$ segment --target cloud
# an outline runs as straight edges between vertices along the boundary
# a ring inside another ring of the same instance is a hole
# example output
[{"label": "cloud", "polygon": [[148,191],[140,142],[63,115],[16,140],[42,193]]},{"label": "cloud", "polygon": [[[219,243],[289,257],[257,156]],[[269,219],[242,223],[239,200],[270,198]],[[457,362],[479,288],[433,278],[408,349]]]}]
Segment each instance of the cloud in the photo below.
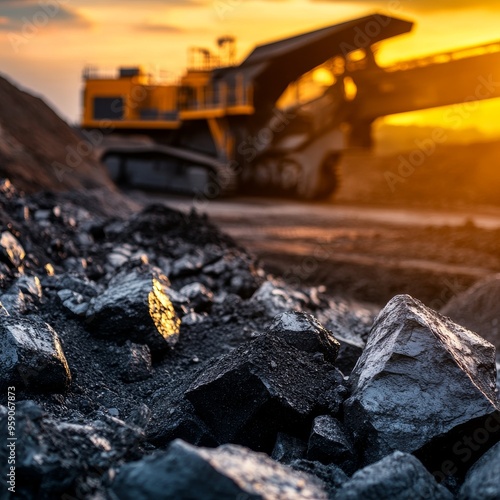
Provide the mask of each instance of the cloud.
[{"label": "cloud", "polygon": [[[144,0],[143,4],[156,5],[161,5],[162,7],[177,6],[181,5],[194,6],[202,6],[207,4],[210,0]],[[117,3],[132,3],[137,4],[136,0],[122,0]]]},{"label": "cloud", "polygon": [[37,26],[44,26],[50,22],[64,23],[73,27],[85,27],[89,26],[89,22],[75,11],[61,4],[64,2],[56,0],[45,0],[40,2],[31,0],[0,0],[0,30],[18,31],[28,24],[33,24]]},{"label": "cloud", "polygon": [[[213,0],[144,0],[139,3],[137,0],[106,0],[105,5],[106,7],[113,6],[117,6],[121,7],[125,5],[129,6],[138,7],[142,9],[162,7],[164,8],[173,7],[186,6],[190,7],[203,6],[212,3]],[[74,0],[75,4],[95,9],[103,6],[103,0]]]},{"label": "cloud", "polygon": [[[387,1],[375,0],[356,0],[358,5],[372,6],[381,10],[399,11],[404,12],[406,11],[421,12],[463,10],[474,10],[483,9],[500,11],[500,2],[497,0],[483,0],[479,2],[475,2],[470,0],[391,0]],[[337,0],[312,0],[315,1],[324,1],[328,2]]]},{"label": "cloud", "polygon": [[135,26],[135,30],[143,32],[153,32],[167,34],[178,34],[186,32],[184,29],[176,26],[164,24],[152,24],[144,23]]}]

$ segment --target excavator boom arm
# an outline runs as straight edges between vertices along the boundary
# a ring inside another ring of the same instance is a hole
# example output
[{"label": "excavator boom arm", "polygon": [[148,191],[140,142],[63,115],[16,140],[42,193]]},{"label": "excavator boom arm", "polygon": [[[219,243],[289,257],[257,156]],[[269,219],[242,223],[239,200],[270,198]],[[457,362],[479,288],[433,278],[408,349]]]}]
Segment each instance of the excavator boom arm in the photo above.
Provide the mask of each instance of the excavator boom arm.
[{"label": "excavator boom arm", "polygon": [[[426,60],[410,62],[400,68],[387,69],[371,72],[362,72],[355,79],[358,90],[353,116],[354,121],[369,122],[379,117],[388,115],[500,97],[500,43],[462,52],[438,55]],[[483,54],[473,55],[482,50]],[[466,53],[471,55],[463,57]]]}]

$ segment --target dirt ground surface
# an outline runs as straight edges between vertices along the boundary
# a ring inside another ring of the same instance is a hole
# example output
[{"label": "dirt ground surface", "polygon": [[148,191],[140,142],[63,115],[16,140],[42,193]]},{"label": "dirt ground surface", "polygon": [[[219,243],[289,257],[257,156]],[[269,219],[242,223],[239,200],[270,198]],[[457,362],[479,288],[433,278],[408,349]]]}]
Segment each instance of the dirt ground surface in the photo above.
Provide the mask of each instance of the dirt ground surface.
[{"label": "dirt ground surface", "polygon": [[500,154],[500,141],[464,145],[442,144],[425,151],[420,149],[384,156],[358,151],[346,152],[339,166],[340,188],[333,199],[324,203],[305,203],[286,200],[259,198],[242,198],[219,200],[176,198],[163,194],[132,192],[134,198],[143,202],[162,201],[187,211],[194,206],[198,211],[205,212],[225,231],[263,260],[265,268],[271,273],[282,276],[293,284],[326,285],[328,293],[382,306],[397,293],[409,293],[438,311],[453,297],[481,279],[500,270],[500,172],[497,167]]},{"label": "dirt ground surface", "polygon": [[495,207],[447,210],[373,206],[355,206],[350,204],[332,203],[315,204],[258,198],[241,198],[229,200],[203,201],[135,191],[130,193],[134,199],[143,203],[161,201],[185,211],[195,208],[207,215],[239,243],[261,258],[267,271],[283,277],[292,284],[324,285],[330,294],[382,306],[397,293],[408,293],[439,311],[451,298],[486,276],[500,272],[500,209]]}]

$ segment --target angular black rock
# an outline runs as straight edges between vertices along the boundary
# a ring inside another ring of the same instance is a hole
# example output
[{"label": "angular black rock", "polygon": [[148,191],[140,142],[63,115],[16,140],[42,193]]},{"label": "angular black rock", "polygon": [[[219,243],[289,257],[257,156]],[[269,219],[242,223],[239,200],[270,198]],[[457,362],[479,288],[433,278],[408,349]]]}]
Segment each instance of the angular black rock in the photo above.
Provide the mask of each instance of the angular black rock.
[{"label": "angular black rock", "polygon": [[350,303],[337,299],[329,299],[327,308],[319,309],[315,314],[322,325],[330,331],[340,344],[340,349],[335,364],[345,375],[349,375],[363,352],[367,338],[373,324],[376,315],[374,311],[358,304],[354,307]]},{"label": "angular black rock", "polygon": [[151,353],[149,347],[146,345],[140,345],[129,342],[126,343],[127,350],[127,359],[122,372],[122,378],[127,382],[135,382],[144,380],[150,378],[152,375],[152,366]]},{"label": "angular black rock", "polygon": [[500,353],[497,352],[496,366],[497,376],[496,388],[497,392],[497,401],[498,401],[497,405],[500,405]]},{"label": "angular black rock", "polygon": [[148,440],[156,446],[163,447],[176,439],[180,439],[191,444],[198,446],[216,446],[219,444],[212,434],[207,426],[196,414],[193,407],[188,400],[166,402],[166,405],[155,408],[156,418],[152,420],[146,430]]},{"label": "angular black rock", "polygon": [[306,313],[293,311],[282,313],[275,317],[267,333],[273,335],[282,339],[290,345],[300,350],[311,353],[321,352],[327,360],[333,363],[338,355],[340,345],[331,332],[325,329],[312,315]]},{"label": "angular black rock", "polygon": [[104,291],[101,286],[84,276],[78,276],[68,273],[58,275],[45,277],[42,282],[44,289],[66,290],[70,290],[83,296],[90,301],[91,298],[95,297]]},{"label": "angular black rock", "polygon": [[[210,263],[203,268],[203,272],[216,280],[219,290],[231,294],[235,294],[243,298],[249,298],[257,290],[264,280],[265,274],[263,270],[255,266],[255,262],[251,257],[233,249],[229,249],[222,253],[218,252],[220,259]],[[211,286],[210,288],[215,291]]]},{"label": "angular black rock", "polygon": [[122,500],[135,500],[139,498],[161,498],[217,500],[251,499],[324,500],[328,498],[324,484],[317,478],[304,473],[294,471],[273,461],[266,454],[256,453],[237,445],[225,445],[215,449],[197,448],[177,439],[172,443],[167,451],[122,466],[111,486],[112,493]]},{"label": "angular black rock", "polygon": [[71,380],[70,370],[67,362],[57,333],[46,323],[35,317],[10,317],[0,316],[0,387],[4,389],[9,386],[24,387],[33,390],[56,392],[64,391],[69,387]]},{"label": "angular black rock", "polygon": [[[498,443],[478,460],[469,471],[467,475],[464,483],[459,493],[458,500],[494,500],[500,498],[500,443]],[[496,424],[500,426],[500,419]]]},{"label": "angular black rock", "polygon": [[362,445],[365,463],[371,463],[396,450],[413,452],[428,444],[432,439],[446,434],[459,427],[470,424],[476,426],[478,421],[496,413],[494,347],[482,338],[436,313],[408,295],[400,295],[391,300],[376,319],[365,349],[350,377],[352,395],[344,404],[346,424],[350,427],[357,442]]},{"label": "angular black rock", "polygon": [[92,334],[117,340],[130,340],[139,344],[148,344],[152,350],[163,350],[174,347],[179,337],[180,322],[168,295],[168,279],[155,269],[134,269],[119,273],[110,282],[105,292],[92,300],[91,305],[87,313],[87,320]]},{"label": "angular black rock", "polygon": [[284,464],[288,464],[295,460],[305,458],[307,449],[307,443],[303,440],[282,432],[278,432],[273,450],[271,456],[272,459]]},{"label": "angular black rock", "polygon": [[107,262],[111,268],[118,268],[124,264],[130,261],[133,255],[135,249],[132,245],[128,244],[124,244],[113,248],[107,256]]},{"label": "angular black rock", "polygon": [[198,413],[209,426],[220,443],[232,442],[245,445],[255,449],[271,451],[274,444],[277,432],[281,431],[293,434],[304,433],[313,411],[321,405],[327,406],[332,392],[341,385],[335,368],[316,356],[293,348],[283,340],[271,335],[263,335],[243,345],[214,363],[189,387],[186,396],[192,403]]},{"label": "angular black rock", "polygon": [[318,319],[328,330],[332,331],[335,337],[339,337],[365,343],[371,330],[374,320],[380,311],[380,307],[370,306],[370,307],[338,298],[326,300],[326,307],[319,308],[315,314]]},{"label": "angular black rock", "polygon": [[313,424],[308,445],[307,457],[312,460],[317,460],[324,463],[333,463],[339,466],[347,473],[354,473],[356,466],[356,452],[353,445],[348,437],[342,424],[336,419],[328,415],[323,415],[315,418]]},{"label": "angular black rock", "polygon": [[185,286],[180,289],[179,293],[183,295],[189,299],[190,305],[195,311],[200,312],[209,311],[212,305],[213,301],[213,293],[209,290],[201,283],[194,282]]},{"label": "angular black rock", "polygon": [[146,428],[151,418],[151,411],[149,407],[143,403],[142,403],[132,411],[126,421],[126,424],[132,428],[138,429],[142,434]]},{"label": "angular black rock", "polygon": [[90,305],[83,295],[68,289],[58,290],[57,295],[62,304],[63,307],[72,315],[79,317],[85,317],[88,311]]},{"label": "angular black rock", "polygon": [[335,500],[379,500],[383,499],[400,500],[453,500],[453,496],[447,489],[437,483],[434,478],[425,468],[418,459],[411,455],[397,451],[378,462],[356,472],[350,480],[345,483],[336,493]]},{"label": "angular black rock", "polygon": [[292,310],[301,310],[307,307],[310,303],[310,298],[305,293],[295,290],[288,286],[283,282],[277,281],[265,281],[254,293],[251,298],[252,302],[262,305],[265,309],[269,317],[272,318],[281,313]]},{"label": "angular black rock", "polygon": [[6,293],[3,294],[0,299],[2,304],[11,315],[18,314],[22,314],[35,313],[43,295],[42,288],[39,278],[37,277],[23,275],[16,280]]},{"label": "angular black rock", "polygon": [[16,268],[20,266],[25,257],[25,251],[23,247],[18,240],[14,235],[8,231],[3,231],[0,235],[0,258],[7,263]]},{"label": "angular black rock", "polygon": [[203,266],[203,254],[198,248],[195,253],[185,255],[173,262],[171,271],[172,277],[179,277],[192,275],[196,274],[200,271]]},{"label": "angular black rock", "polygon": [[349,478],[341,468],[333,464],[326,465],[320,462],[303,459],[298,459],[291,462],[289,465],[292,469],[302,472],[304,472],[317,477],[325,484],[325,488],[330,499],[334,497],[336,492]]},{"label": "angular black rock", "polygon": [[[19,401],[16,406],[16,491],[18,498],[37,498],[44,499],[61,498],[63,494],[79,498],[91,498],[90,492],[86,492],[87,481],[100,480],[110,467],[125,459],[132,460],[136,458],[135,449],[143,439],[142,430],[110,417],[105,420],[96,420],[86,425],[64,422],[51,418],[43,412],[39,406],[30,401]],[[0,469],[2,477],[6,477],[8,449],[4,446],[0,449]],[[2,416],[0,422],[2,431],[7,428],[6,416]],[[6,482],[2,480],[0,487],[4,488]],[[0,489],[0,498],[5,498]]]},{"label": "angular black rock", "polygon": [[69,317],[74,317],[85,318],[90,305],[91,300],[99,294],[100,288],[96,283],[83,276],[78,276],[67,273],[61,275],[44,277],[42,284],[44,290],[49,291],[53,290],[56,294],[58,299]]}]

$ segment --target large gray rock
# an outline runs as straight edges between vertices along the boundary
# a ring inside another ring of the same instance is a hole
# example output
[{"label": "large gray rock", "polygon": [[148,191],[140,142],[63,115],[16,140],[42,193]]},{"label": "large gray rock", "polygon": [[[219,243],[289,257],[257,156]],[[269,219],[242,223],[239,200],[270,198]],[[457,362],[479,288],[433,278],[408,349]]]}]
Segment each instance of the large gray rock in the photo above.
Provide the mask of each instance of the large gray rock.
[{"label": "large gray rock", "polygon": [[121,340],[127,339],[139,344],[147,344],[153,350],[163,350],[174,347],[179,338],[180,322],[169,296],[169,283],[166,277],[154,269],[134,269],[119,273],[110,282],[108,287],[104,293],[94,298],[87,313],[87,320],[94,335]]},{"label": "large gray rock", "polygon": [[57,334],[50,326],[37,318],[21,318],[0,316],[0,387],[4,389],[9,386],[24,387],[31,389],[55,392],[64,391],[69,385],[71,381],[70,370]]},{"label": "large gray rock", "polygon": [[459,496],[459,500],[496,500],[500,498],[500,443],[498,443],[477,461],[467,474],[466,479],[460,491]]},{"label": "large gray rock", "polygon": [[447,489],[437,483],[433,477],[425,468],[419,460],[413,456],[402,452],[395,452],[380,461],[356,472],[350,480],[344,483],[336,493],[335,500],[379,500],[383,499],[400,500],[452,500],[453,496]]},{"label": "large gray rock", "polygon": [[147,457],[139,461],[122,466],[111,486],[111,490],[120,500],[153,499],[188,499],[221,500],[247,499],[260,500],[320,500],[328,498],[324,485],[319,479],[278,464],[265,455],[234,445],[225,445],[215,449],[197,448],[177,439],[170,446],[167,452]]},{"label": "large gray rock", "polygon": [[232,442],[271,452],[278,431],[294,434],[306,432],[314,410],[320,406],[326,407],[331,404],[330,412],[339,411],[338,392],[346,389],[342,386],[342,377],[336,369],[321,356],[300,351],[279,338],[269,335],[262,335],[221,358],[201,374],[185,394],[221,443]]},{"label": "large gray rock", "polygon": [[405,294],[391,300],[376,319],[365,349],[350,378],[352,395],[345,403],[346,424],[350,426],[357,441],[363,444],[365,463],[371,463],[396,450],[411,452],[417,451],[436,437],[445,435],[459,428],[462,432],[468,425],[477,426],[480,421],[496,413],[494,347],[476,334],[467,330],[426,307],[418,301]]},{"label": "large gray rock", "polygon": [[301,312],[292,311],[283,313],[275,317],[269,329],[268,334],[281,338],[290,345],[300,350],[311,353],[321,352],[327,360],[333,363],[338,355],[340,345],[331,332],[325,329],[312,315]]}]

